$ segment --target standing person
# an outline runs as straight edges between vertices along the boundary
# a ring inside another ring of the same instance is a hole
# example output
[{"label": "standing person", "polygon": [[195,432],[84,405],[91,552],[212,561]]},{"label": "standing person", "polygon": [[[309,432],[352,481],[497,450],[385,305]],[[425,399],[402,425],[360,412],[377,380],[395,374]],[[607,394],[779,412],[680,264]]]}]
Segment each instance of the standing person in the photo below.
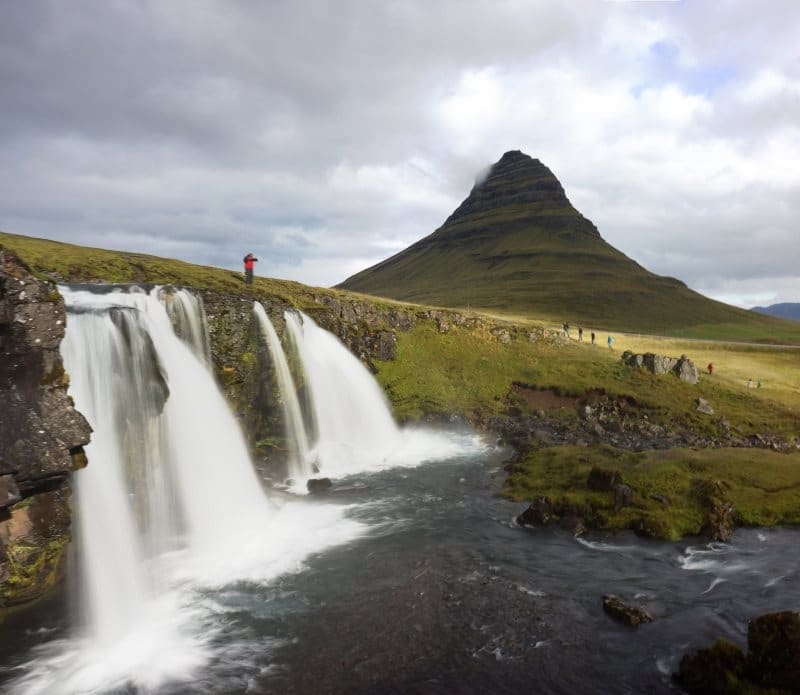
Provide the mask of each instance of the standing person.
[{"label": "standing person", "polygon": [[583,343],[583,330],[582,326],[579,326],[578,329],[578,336],[579,342]]},{"label": "standing person", "polygon": [[708,373],[710,376],[713,372],[713,363],[709,362],[707,366]]},{"label": "standing person", "polygon": [[612,335],[608,335],[607,342],[608,348],[611,350],[613,350],[613,337]]},{"label": "standing person", "polygon": [[253,284],[253,277],[254,263],[258,261],[258,260],[252,253],[248,253],[243,260],[244,264],[245,280],[247,284]]},{"label": "standing person", "polygon": [[596,335],[594,331],[592,331],[591,334],[591,344],[594,345],[596,344]]}]

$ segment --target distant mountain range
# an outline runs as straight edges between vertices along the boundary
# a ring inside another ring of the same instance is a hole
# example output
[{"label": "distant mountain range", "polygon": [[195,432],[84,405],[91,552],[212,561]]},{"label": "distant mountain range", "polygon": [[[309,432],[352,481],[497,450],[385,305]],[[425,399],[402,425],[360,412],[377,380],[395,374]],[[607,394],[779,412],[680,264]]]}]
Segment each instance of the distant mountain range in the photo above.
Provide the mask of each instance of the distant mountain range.
[{"label": "distant mountain range", "polygon": [[[593,224],[573,207],[559,181],[543,163],[519,151],[509,151],[491,167],[487,176],[475,185],[469,195],[436,231],[395,255],[346,279],[338,287],[363,293],[433,305],[479,309],[516,316],[527,316],[624,330],[664,333],[700,326],[740,325],[768,321],[749,312],[710,299],[693,291],[677,279],[655,275],[606,242]],[[762,334],[769,334],[769,329],[757,327]]]},{"label": "distant mountain range", "polygon": [[791,320],[800,321],[800,303],[778,303],[765,307],[753,307],[751,311],[780,318]]}]

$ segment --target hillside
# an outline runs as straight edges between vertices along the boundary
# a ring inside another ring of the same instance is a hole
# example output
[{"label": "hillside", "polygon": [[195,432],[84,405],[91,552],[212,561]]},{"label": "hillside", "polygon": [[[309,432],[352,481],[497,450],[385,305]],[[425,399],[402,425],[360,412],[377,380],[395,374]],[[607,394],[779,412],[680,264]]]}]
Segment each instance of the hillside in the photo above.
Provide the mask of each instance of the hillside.
[{"label": "hillside", "polygon": [[775,337],[793,329],[776,322],[704,297],[676,279],[654,275],[606,242],[593,224],[572,206],[558,180],[544,164],[518,151],[510,151],[493,165],[486,179],[476,184],[466,199],[435,232],[388,259],[345,280],[338,287],[383,297],[450,307],[465,307],[516,316],[535,316],[557,322],[584,323],[616,330],[709,335],[720,329],[728,337]]},{"label": "hillside", "polygon": [[764,307],[753,307],[751,311],[758,313],[772,316],[788,320],[800,321],[800,303],[779,303]]},{"label": "hillside", "polygon": [[[553,328],[532,323],[516,324],[472,313],[450,312],[371,299],[341,291],[310,288],[296,283],[257,278],[253,286],[246,286],[240,273],[137,254],[100,250],[0,233],[0,249],[15,250],[38,276],[75,281],[175,283],[192,287],[204,298],[214,367],[225,396],[243,426],[257,465],[266,467],[285,450],[278,406],[268,398],[269,363],[252,329],[251,299],[258,299],[276,319],[288,306],[301,307],[369,363],[400,421],[463,421],[494,433],[520,451],[505,493],[518,500],[548,494],[581,508],[598,508],[598,495],[583,484],[584,473],[594,465],[605,466],[617,458],[631,489],[648,492],[637,503],[642,514],[632,516],[629,508],[586,517],[597,528],[625,528],[642,521],[648,534],[672,538],[696,531],[702,512],[691,485],[701,469],[714,479],[731,480],[730,494],[737,502],[737,523],[797,523],[798,495],[797,438],[800,401],[796,349],[618,335],[614,351],[564,338]],[[698,366],[714,362],[715,372],[695,385],[624,366],[618,355],[625,349],[689,356]],[[564,446],[580,447],[580,456],[560,473],[547,464]],[[696,409],[699,397],[712,403],[715,415],[709,416]],[[676,500],[675,507],[653,505],[652,493]],[[754,453],[767,447],[787,453],[762,460]],[[662,448],[687,453],[678,461],[661,457]],[[733,457],[744,465],[733,479],[729,464]],[[750,377],[762,383],[762,388],[747,388]],[[728,452],[755,447],[753,455]],[[664,476],[650,470],[666,466]],[[655,452],[629,457],[628,452]],[[776,511],[764,517],[765,507]]]}]

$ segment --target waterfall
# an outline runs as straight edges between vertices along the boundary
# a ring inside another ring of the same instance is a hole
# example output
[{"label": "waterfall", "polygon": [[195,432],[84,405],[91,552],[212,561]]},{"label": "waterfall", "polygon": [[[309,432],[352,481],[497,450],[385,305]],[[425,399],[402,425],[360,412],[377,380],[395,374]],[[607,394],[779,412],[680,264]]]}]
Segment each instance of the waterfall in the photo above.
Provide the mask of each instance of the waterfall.
[{"label": "waterfall", "polygon": [[158,291],[159,298],[164,302],[176,333],[180,337],[188,344],[198,358],[207,365],[211,365],[210,343],[206,329],[206,318],[203,303],[192,293],[182,289],[168,288],[163,288]]},{"label": "waterfall", "polygon": [[309,317],[302,313],[286,312],[285,317],[290,334],[298,351],[306,377],[318,439],[315,448],[321,475],[338,477],[354,471],[379,467],[397,450],[401,443],[401,432],[395,423],[383,391],[369,372],[334,335],[321,328]]},{"label": "waterfall", "polygon": [[[179,510],[187,545],[197,552],[230,551],[232,541],[268,524],[271,510],[252,467],[244,438],[208,369],[195,350],[206,342],[195,334],[188,342],[177,337],[163,300],[171,295],[173,305],[188,306],[184,292],[166,294],[158,287],[147,294],[140,290],[97,295],[86,291],[63,290],[76,329],[67,329],[73,343],[83,334],[82,320],[87,309],[103,314],[101,323],[109,332],[105,340],[110,340],[116,330],[128,343],[130,365],[122,365],[118,359],[105,363],[95,361],[73,368],[70,355],[66,355],[68,371],[82,378],[106,380],[109,374],[122,383],[110,406],[120,411],[110,435],[129,457],[135,458],[147,481],[157,480],[157,484],[134,485],[134,493],[140,488],[136,499],[144,498],[150,513],[144,515],[144,525],[162,537],[151,540],[151,546],[162,550],[175,530],[175,524],[165,521]],[[141,423],[148,425],[157,414],[159,434],[147,434]],[[154,413],[154,400],[161,400],[160,413]],[[84,406],[76,393],[77,408]],[[198,318],[185,325],[200,324]],[[93,356],[88,345],[84,351]]]},{"label": "waterfall", "polygon": [[313,475],[312,459],[309,449],[309,443],[296,389],[282,345],[273,325],[260,302],[254,302],[254,312],[262,334],[268,346],[274,364],[283,407],[287,443],[289,450],[289,476],[294,483],[293,488],[298,492],[305,492],[305,482]]},{"label": "waterfall", "polygon": [[[114,639],[130,625],[149,592],[143,568],[143,557],[125,482],[125,456],[120,429],[125,426],[126,406],[132,401],[140,401],[139,421],[143,425],[148,413],[157,407],[154,401],[141,402],[136,384],[125,376],[134,372],[134,357],[119,322],[115,322],[110,313],[87,313],[69,314],[70,325],[61,347],[65,366],[72,375],[70,390],[72,396],[93,427],[92,439],[86,450],[93,460],[102,461],[102,465],[88,467],[74,477],[76,504],[81,509],[76,521],[76,537],[82,556],[82,573],[85,580],[85,619],[92,625],[98,639],[105,641]],[[148,436],[144,426],[138,446]]]}]

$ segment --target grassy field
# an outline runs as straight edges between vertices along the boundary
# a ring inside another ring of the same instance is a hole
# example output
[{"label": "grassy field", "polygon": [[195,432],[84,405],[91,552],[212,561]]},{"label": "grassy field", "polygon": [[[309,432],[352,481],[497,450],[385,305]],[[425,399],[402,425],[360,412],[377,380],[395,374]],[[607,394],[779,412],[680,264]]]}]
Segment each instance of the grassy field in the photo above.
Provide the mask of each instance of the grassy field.
[{"label": "grassy field", "polygon": [[[671,421],[703,432],[713,426],[708,417],[695,411],[698,396],[711,401],[717,418],[724,418],[744,433],[800,433],[800,351],[620,335],[616,337],[614,350],[572,340],[565,345],[541,339],[531,343],[526,329],[512,331],[510,343],[504,344],[488,330],[451,327],[448,333],[440,334],[433,325],[424,324],[398,336],[398,360],[378,364],[378,377],[389,394],[401,418],[415,419],[425,413],[464,413],[477,419],[506,412],[510,406],[525,407],[513,401],[512,384],[519,383],[577,398],[597,389],[613,397],[631,397],[657,421]],[[715,364],[715,374],[702,376],[698,385],[689,385],[670,375],[657,376],[623,365],[620,360],[622,348],[676,356],[685,354],[703,369],[709,360]],[[762,380],[762,389],[746,387],[747,377]]]}]

